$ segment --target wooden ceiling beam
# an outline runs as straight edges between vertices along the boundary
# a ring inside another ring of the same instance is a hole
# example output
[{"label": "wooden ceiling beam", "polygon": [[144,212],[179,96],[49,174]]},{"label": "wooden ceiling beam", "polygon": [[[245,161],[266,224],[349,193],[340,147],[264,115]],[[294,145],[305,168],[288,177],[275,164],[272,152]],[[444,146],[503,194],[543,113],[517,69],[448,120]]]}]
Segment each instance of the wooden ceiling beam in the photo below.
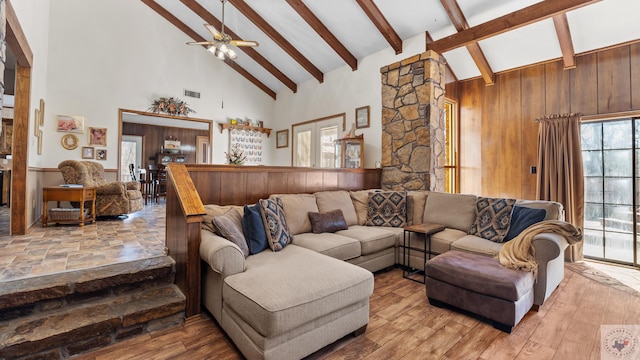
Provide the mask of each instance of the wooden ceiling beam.
[{"label": "wooden ceiling beam", "polygon": [[557,15],[553,17],[553,20],[556,31],[561,49],[563,60],[565,70],[576,68],[575,52],[572,40],[569,26],[567,18],[566,13],[562,13],[564,14]]},{"label": "wooden ceiling beam", "polygon": [[300,0],[285,0],[314,30],[352,69],[353,71],[357,70],[357,59],[333,34],[311,10]]},{"label": "wooden ceiling beam", "polygon": [[[470,42],[466,47],[480,72],[487,86],[495,84],[495,75],[482,50],[477,42]],[[469,25],[460,7],[456,0],[440,0],[451,21],[458,32],[469,29]]]},{"label": "wooden ceiling beam", "polygon": [[[282,83],[295,93],[297,92],[297,84],[287,76],[274,65],[265,58],[253,47],[237,47],[260,65]],[[183,4],[209,24],[212,25],[218,29],[222,29],[222,23],[212,14],[195,0],[180,0]],[[225,33],[236,39],[242,39],[226,25],[225,26]]]},{"label": "wooden ceiling beam", "polygon": [[372,0],[356,0],[362,9],[394,50],[396,54],[402,53],[403,44],[402,40],[387,20],[379,9]]},{"label": "wooden ceiling beam", "polygon": [[277,31],[263,18],[243,0],[229,0],[230,3],[241,13],[251,21],[285,51],[316,79],[322,84],[324,73],[314,65]]},{"label": "wooden ceiling beam", "polygon": [[473,27],[436,41],[430,45],[430,49],[440,53],[446,52],[473,42],[483,40],[539,21],[601,1],[602,0],[554,0],[552,1],[543,1]]},{"label": "wooden ceiling beam", "polygon": [[[194,40],[195,42],[208,41],[201,36],[187,25],[185,24],[153,0],[140,0],[145,4],[155,11],[164,18]],[[235,70],[256,86],[265,92],[275,100],[276,98],[276,93],[263,83],[233,61],[229,60],[225,60],[225,63]]]}]

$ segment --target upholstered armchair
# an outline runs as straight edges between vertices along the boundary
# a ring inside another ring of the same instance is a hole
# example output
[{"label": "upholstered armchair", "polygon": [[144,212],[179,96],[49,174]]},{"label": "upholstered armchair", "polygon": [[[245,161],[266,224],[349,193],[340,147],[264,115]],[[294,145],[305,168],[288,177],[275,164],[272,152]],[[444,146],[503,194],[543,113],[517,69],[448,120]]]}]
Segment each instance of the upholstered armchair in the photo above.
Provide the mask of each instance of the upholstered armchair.
[{"label": "upholstered armchair", "polygon": [[139,181],[122,182],[118,181],[112,182],[107,182],[105,175],[103,166],[97,162],[87,161],[65,160],[57,166],[62,173],[65,183],[70,184],[81,184],[85,186],[96,186],[96,202],[95,207],[97,216],[114,216],[132,213],[141,210],[143,206],[143,200]]}]

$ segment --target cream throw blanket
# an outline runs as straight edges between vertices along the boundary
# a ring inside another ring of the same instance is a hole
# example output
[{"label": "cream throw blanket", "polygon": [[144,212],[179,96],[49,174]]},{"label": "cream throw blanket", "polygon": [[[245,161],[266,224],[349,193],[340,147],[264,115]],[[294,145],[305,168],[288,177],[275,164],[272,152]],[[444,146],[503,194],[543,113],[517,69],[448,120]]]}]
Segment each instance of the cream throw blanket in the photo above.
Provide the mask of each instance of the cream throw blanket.
[{"label": "cream throw blanket", "polygon": [[532,241],[535,236],[540,233],[556,233],[564,236],[570,245],[577,243],[582,241],[582,233],[581,229],[568,222],[553,220],[539,222],[530,226],[513,239],[504,244],[497,257],[502,265],[514,269],[520,269],[534,273],[534,278],[537,277],[538,264],[535,258],[535,250],[532,245]]}]

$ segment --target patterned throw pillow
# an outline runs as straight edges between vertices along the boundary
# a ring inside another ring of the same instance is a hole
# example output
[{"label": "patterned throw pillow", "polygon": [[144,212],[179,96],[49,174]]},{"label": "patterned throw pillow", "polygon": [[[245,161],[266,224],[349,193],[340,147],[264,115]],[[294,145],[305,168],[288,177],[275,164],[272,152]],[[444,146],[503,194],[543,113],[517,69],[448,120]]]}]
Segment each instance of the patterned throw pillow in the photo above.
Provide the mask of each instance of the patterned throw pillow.
[{"label": "patterned throw pillow", "polygon": [[282,249],[293,240],[286,222],[283,204],[280,198],[259,200],[259,203],[267,237],[269,243],[269,247],[275,252],[282,250]]},{"label": "patterned throw pillow", "polygon": [[495,242],[502,243],[509,230],[512,211],[516,201],[515,199],[492,198],[478,197],[476,203],[476,217],[474,223],[469,231],[469,235],[475,235]]},{"label": "patterned throw pillow", "polygon": [[382,191],[378,192],[369,192],[369,198],[366,225],[372,226],[403,227],[406,225],[407,217],[407,200],[406,191],[397,192],[395,191]]}]

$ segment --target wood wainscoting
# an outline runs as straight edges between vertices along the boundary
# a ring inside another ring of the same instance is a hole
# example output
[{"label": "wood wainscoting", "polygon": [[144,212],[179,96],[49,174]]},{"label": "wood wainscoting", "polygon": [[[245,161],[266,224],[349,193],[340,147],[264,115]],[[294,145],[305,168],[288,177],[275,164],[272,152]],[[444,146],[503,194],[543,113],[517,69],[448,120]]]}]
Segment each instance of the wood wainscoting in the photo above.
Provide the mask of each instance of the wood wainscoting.
[{"label": "wood wainscoting", "polygon": [[332,190],[355,190],[379,188],[381,183],[381,169],[325,169],[286,167],[246,166],[221,165],[168,164],[166,227],[166,244],[169,254],[176,262],[176,283],[186,297],[186,318],[200,313],[201,285],[201,263],[199,254],[201,222],[205,213],[204,204],[235,205],[253,204],[262,198],[266,198],[271,194],[304,193]]}]

